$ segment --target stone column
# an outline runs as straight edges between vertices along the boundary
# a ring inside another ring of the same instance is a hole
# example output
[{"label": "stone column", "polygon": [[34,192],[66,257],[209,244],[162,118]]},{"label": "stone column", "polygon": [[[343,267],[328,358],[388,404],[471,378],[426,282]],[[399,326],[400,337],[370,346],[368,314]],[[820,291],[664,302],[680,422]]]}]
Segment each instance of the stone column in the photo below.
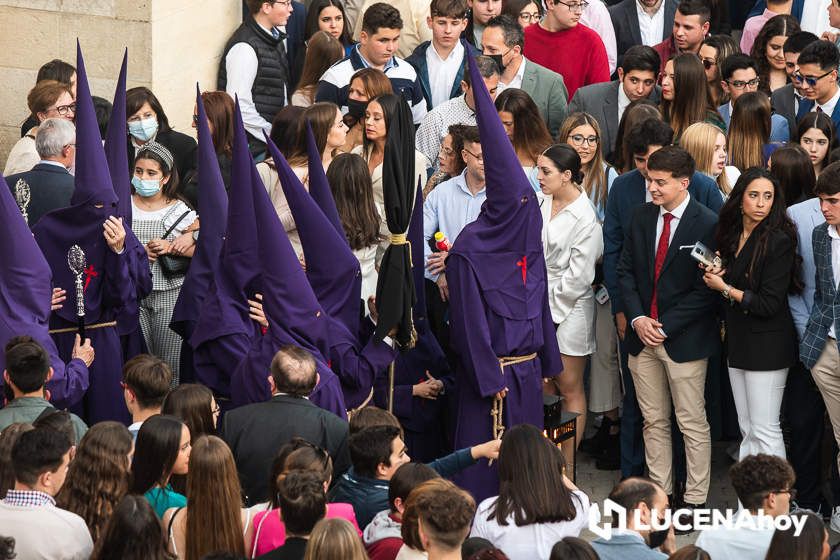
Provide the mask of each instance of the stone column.
[{"label": "stone column", "polygon": [[92,93],[111,101],[125,46],[129,50],[128,87],[148,86],[159,99],[174,129],[192,135],[191,121],[195,95],[195,83],[199,82],[203,90],[214,90],[221,52],[229,36],[242,20],[241,3],[235,0],[0,0],[0,84],[0,162],[4,163],[12,145],[20,138],[20,126],[29,114],[25,97],[34,84],[39,66],[56,57],[75,65],[75,45],[77,36],[82,46]]}]

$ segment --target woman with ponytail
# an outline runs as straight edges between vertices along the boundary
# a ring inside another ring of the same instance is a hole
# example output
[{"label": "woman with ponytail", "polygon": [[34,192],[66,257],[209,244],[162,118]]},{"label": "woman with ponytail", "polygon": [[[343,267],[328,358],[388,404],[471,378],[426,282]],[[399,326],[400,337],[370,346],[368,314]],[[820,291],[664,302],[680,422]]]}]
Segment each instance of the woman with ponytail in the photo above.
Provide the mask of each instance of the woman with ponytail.
[{"label": "woman with ponytail", "polygon": [[[595,351],[595,335],[594,326],[595,304],[592,284],[595,274],[595,263],[603,254],[602,229],[595,210],[587,193],[581,186],[584,180],[581,170],[581,159],[576,150],[567,144],[557,144],[544,151],[537,161],[537,177],[543,196],[541,202],[543,221],[543,241],[548,279],[549,303],[564,367],[563,374],[550,380],[562,397],[564,409],[577,413],[577,434],[584,434],[586,411],[586,400],[583,383],[583,374],[588,356]],[[572,461],[574,452],[572,446],[564,446],[563,450],[567,461]]]}]

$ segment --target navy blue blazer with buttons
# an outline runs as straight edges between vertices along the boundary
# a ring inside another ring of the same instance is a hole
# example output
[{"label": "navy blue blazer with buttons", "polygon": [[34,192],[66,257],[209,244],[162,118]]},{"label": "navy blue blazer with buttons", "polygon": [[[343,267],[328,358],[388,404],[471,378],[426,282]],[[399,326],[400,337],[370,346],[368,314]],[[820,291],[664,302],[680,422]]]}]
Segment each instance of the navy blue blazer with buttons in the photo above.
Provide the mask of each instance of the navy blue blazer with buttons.
[{"label": "navy blue blazer with buttons", "polygon": [[33,226],[44,214],[53,210],[69,206],[74,189],[74,178],[65,167],[46,163],[39,163],[32,170],[6,177],[6,181],[14,196],[15,186],[19,180],[23,180],[30,186],[30,203],[27,210],[29,227]]},{"label": "navy blue blazer with buttons", "polygon": [[812,235],[813,256],[816,267],[816,289],[811,313],[799,351],[800,360],[809,369],[813,367],[823,351],[826,343],[829,330],[833,323],[836,337],[840,336],[840,292],[838,288],[839,279],[834,277],[832,265],[832,240],[828,232],[829,224],[824,223],[814,228]]},{"label": "navy blue blazer with buttons", "polygon": [[[625,311],[617,275],[618,262],[626,236],[629,230],[631,217],[635,208],[644,204],[646,196],[645,180],[637,169],[617,177],[609,191],[603,227],[604,241],[604,254],[603,259],[604,279],[611,301],[613,314]],[[715,182],[706,175],[695,172],[689,184],[688,191],[692,198],[717,214],[723,205],[723,197]],[[628,321],[633,317],[627,317]]]},{"label": "navy blue blazer with buttons", "polygon": [[[717,324],[717,304],[720,297],[705,285],[702,272],[691,255],[691,248],[698,241],[712,248],[718,215],[691,197],[673,233],[656,286],[656,293],[659,312],[658,320],[667,336],[664,345],[670,358],[679,363],[706,358],[716,350],[720,342]],[[629,325],[635,317],[650,316],[654,285],[655,254],[657,244],[656,231],[661,208],[651,202],[635,208],[625,240],[617,270],[628,326],[624,340],[628,353],[637,356],[646,346]]]}]

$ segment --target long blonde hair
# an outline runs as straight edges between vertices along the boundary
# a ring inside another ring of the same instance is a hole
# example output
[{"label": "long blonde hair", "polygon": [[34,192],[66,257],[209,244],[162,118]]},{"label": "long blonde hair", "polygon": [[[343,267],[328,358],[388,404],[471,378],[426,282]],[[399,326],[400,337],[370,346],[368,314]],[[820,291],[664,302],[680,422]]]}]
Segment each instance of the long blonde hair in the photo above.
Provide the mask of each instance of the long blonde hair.
[{"label": "long blonde hair", "polygon": [[303,560],[368,560],[368,556],[362,543],[356,531],[348,521],[341,518],[321,519],[312,530]]},{"label": "long blonde hair", "polygon": [[[699,122],[688,127],[681,138],[680,144],[695,160],[697,170],[713,177],[716,170],[713,170],[715,145],[718,135],[725,134],[719,128],[709,123]],[[720,173],[716,179],[717,186],[725,195],[732,191],[725,171]]]},{"label": "long blonde hair", "polygon": [[742,172],[751,167],[765,167],[764,146],[769,142],[771,129],[771,106],[768,96],[761,92],[747,92],[740,96],[734,106],[727,140],[728,144],[730,162]]},{"label": "long blonde hair", "polygon": [[603,137],[597,120],[590,114],[583,112],[577,112],[570,115],[564,120],[557,138],[558,142],[572,144],[567,140],[573,129],[580,126],[589,125],[594,129],[598,139],[593,159],[589,163],[582,166],[584,176],[582,186],[591,199],[594,189],[595,193],[594,202],[600,207],[606,208],[608,189],[608,179],[604,164],[604,157],[602,145]]}]

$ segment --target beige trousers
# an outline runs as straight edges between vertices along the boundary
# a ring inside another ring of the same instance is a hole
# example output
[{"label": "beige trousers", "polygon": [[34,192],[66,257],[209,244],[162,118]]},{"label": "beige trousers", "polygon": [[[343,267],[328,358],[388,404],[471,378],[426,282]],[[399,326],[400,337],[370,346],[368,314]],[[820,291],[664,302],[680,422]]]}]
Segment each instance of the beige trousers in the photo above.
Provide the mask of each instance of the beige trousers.
[{"label": "beige trousers", "polygon": [[651,479],[663,487],[667,494],[673,494],[673,475],[671,429],[671,401],[673,400],[677,423],[684,436],[687,468],[687,478],[684,499],[689,504],[701,504],[706,502],[710,481],[711,446],[710,431],[706,416],[704,393],[707,359],[678,363],[669,358],[663,344],[654,348],[646,346],[638,356],[629,356],[629,365],[635,385],[637,398],[644,420],[643,433],[646,459]]},{"label": "beige trousers", "polygon": [[[838,351],[837,340],[827,337],[824,349],[811,371],[812,375],[825,403],[833,429],[836,441],[840,443],[840,355]],[[838,456],[838,465],[840,468],[840,456]]]}]

